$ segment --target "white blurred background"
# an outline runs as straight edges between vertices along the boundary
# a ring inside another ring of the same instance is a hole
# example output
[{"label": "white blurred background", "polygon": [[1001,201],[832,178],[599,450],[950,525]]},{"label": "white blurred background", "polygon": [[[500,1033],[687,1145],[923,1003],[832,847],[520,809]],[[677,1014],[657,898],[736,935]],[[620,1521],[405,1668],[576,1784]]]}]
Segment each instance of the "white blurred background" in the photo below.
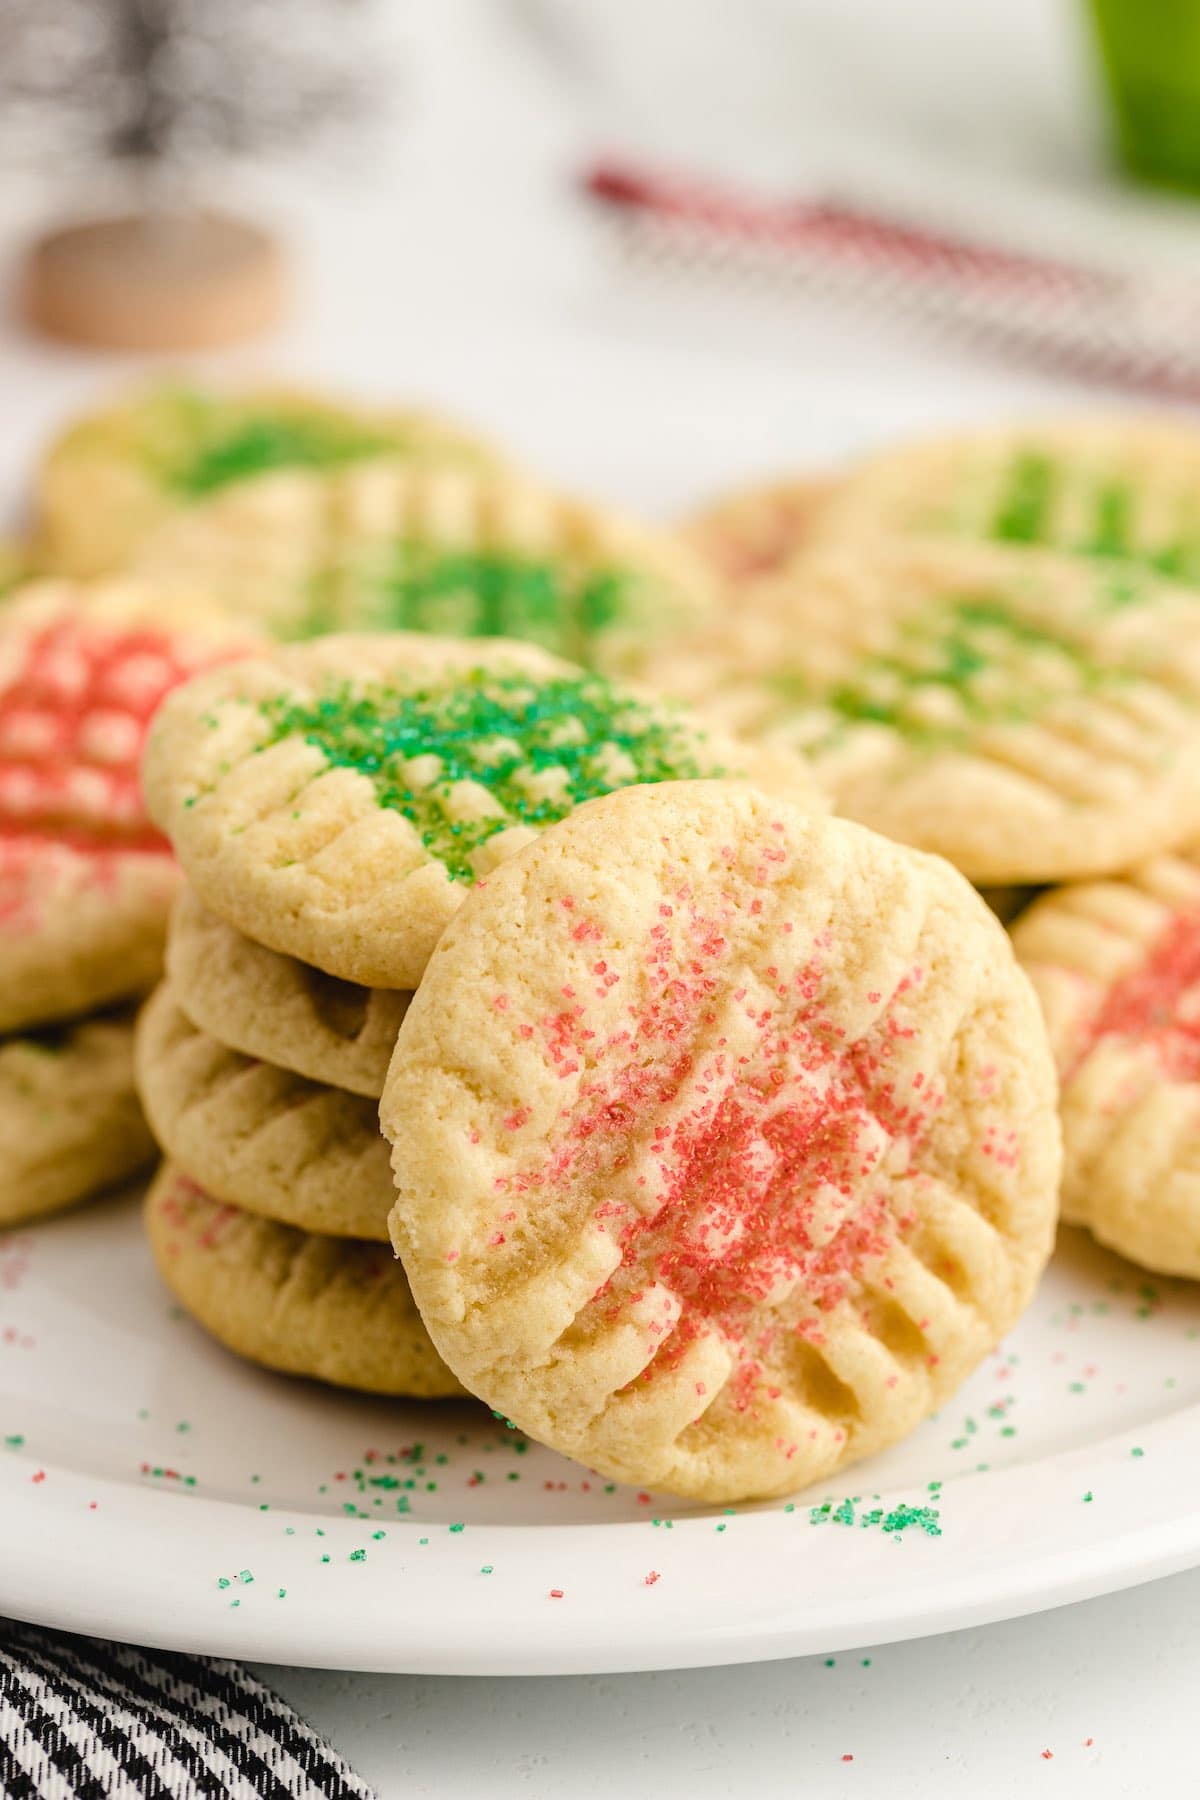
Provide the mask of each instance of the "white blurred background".
[{"label": "white blurred background", "polygon": [[[426,395],[478,417],[563,477],[656,512],[771,467],[814,460],[932,418],[1012,409],[1064,396],[1104,405],[1105,383],[1080,382],[1053,359],[988,341],[885,295],[851,303],[802,279],[785,285],[714,280],[706,269],[618,255],[606,212],[583,196],[581,178],[599,156],[713,178],[761,198],[832,199],[984,244],[1115,269],[1136,277],[1138,304],[1165,282],[1200,271],[1200,217],[1190,201],[1158,196],[1115,175],[1108,149],[1096,53],[1079,0],[611,0],[379,0],[345,28],[383,100],[323,143],[189,171],[204,196],[277,226],[296,269],[293,313],[280,333],[219,359],[229,369],[281,368],[381,393]],[[13,491],[33,442],[60,414],[127,371],[128,362],[40,343],[20,328],[12,313],[22,249],[35,226],[93,204],[112,176],[57,147],[51,112],[32,153],[7,157],[0,110],[0,255],[6,291],[0,362],[8,425],[0,446],[0,480]],[[305,0],[273,9],[280,33],[297,30]]]}]

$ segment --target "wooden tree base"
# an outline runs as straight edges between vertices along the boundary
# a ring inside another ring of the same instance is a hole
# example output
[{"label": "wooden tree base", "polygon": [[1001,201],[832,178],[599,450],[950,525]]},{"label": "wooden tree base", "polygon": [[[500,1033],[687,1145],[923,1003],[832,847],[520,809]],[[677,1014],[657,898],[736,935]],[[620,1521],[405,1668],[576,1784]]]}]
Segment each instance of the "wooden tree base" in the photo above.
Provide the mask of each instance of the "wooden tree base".
[{"label": "wooden tree base", "polygon": [[283,311],[286,287],[284,261],[276,240],[252,224],[218,213],[200,212],[170,216],[134,215],[79,224],[56,230],[36,241],[29,254],[24,281],[24,311],[30,323],[42,333],[61,340],[109,349],[177,351],[218,347],[254,336],[277,322]]}]

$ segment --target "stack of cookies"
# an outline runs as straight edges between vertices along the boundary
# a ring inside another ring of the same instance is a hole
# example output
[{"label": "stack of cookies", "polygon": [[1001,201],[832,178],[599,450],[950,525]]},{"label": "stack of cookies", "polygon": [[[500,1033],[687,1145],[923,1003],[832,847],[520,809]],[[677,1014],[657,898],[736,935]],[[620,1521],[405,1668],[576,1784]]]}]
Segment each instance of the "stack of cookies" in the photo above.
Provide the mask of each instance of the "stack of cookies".
[{"label": "stack of cookies", "polygon": [[666,707],[524,645],[395,634],[331,638],[246,661],[188,685],[159,712],[144,761],[148,806],[176,849],[189,881],[171,919],[166,980],[144,1010],[138,1030],[138,1080],[152,1128],[168,1159],[147,1203],[150,1234],[163,1274],[185,1306],[231,1348],[272,1366],[386,1393],[431,1396],[461,1391],[434,1351],[386,1241],[393,1186],[377,1106],[399,1029],[440,934],[475,881],[581,803],[625,784],[741,770],[808,804],[818,800],[804,767],[787,755],[748,751]]},{"label": "stack of cookies", "polygon": [[940,852],[991,894],[1043,1004],[1062,1083],[1066,1157],[1062,1216],[1151,1270],[1200,1278],[1200,627],[1200,433],[1183,421],[1124,419],[1032,424],[903,445],[820,482],[785,483],[712,509],[691,525],[697,544],[739,583],[737,616],[659,664],[659,679],[751,738],[806,753],[840,810],[902,841]]},{"label": "stack of cookies", "polygon": [[141,802],[138,767],[146,724],[165,693],[181,680],[245,647],[225,620],[196,613],[165,628],[152,596],[127,584],[85,590],[47,583],[21,590],[0,617],[0,1126],[6,1160],[0,1191],[0,1225],[13,1224],[66,1207],[124,1179],[153,1160],[153,1144],[138,1105],[133,1078],[133,1007],[159,975],[168,912],[179,880],[168,846],[153,828]]},{"label": "stack of cookies", "polygon": [[785,750],[753,749],[662,702],[519,644],[401,635],[333,638],[243,662],[173,694],[156,719],[144,760],[148,802],[191,882],[173,917],[166,979],[139,1026],[139,1082],[169,1162],[148,1199],[148,1228],[163,1275],[187,1308],[230,1346],[271,1365],[397,1394],[472,1393],[538,1438],[609,1474],[716,1501],[787,1492],[897,1438],[951,1391],[1026,1305],[1051,1246],[1060,1156],[1053,1067],[1035,1002],[1002,929],[967,883],[943,863],[826,817],[805,765]]}]

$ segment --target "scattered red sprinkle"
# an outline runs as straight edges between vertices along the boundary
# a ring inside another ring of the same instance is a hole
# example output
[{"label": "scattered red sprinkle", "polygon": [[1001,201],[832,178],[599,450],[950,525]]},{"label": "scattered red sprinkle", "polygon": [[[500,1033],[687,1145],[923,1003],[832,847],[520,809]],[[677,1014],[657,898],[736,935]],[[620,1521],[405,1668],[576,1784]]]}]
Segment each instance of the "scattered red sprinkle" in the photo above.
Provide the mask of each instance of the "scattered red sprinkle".
[{"label": "scattered red sprinkle", "polygon": [[644,1578],[644,1585],[648,1586],[652,1586],[658,1582],[661,1578],[661,1573],[655,1570],[651,1570]]},{"label": "scattered red sprinkle", "polygon": [[549,1597],[556,1599],[560,1599],[564,1597],[564,1590],[557,1588],[553,1588],[549,1590]]},{"label": "scattered red sprinkle", "polygon": [[45,1470],[39,1470],[31,1476],[31,1481],[35,1484],[40,1484],[46,1479]]}]

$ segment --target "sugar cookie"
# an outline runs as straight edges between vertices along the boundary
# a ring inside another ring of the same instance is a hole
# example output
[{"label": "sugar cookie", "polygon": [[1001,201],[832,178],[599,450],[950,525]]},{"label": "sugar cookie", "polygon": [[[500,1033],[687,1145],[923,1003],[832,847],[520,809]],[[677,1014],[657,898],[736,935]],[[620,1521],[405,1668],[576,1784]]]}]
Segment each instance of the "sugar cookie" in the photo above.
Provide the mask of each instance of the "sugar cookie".
[{"label": "sugar cookie", "polygon": [[158,383],[75,421],[50,444],[39,473],[36,496],[38,551],[42,565],[61,575],[89,577],[125,568],[162,522],[210,503],[215,497],[273,484],[284,494],[293,478],[302,489],[312,474],[384,457],[483,457],[492,453],[458,427],[425,413],[386,412],[343,404],[318,395],[275,389],[207,390],[181,383]]},{"label": "sugar cookie", "polygon": [[254,943],[206,909],[186,886],[173,909],[166,954],[167,974],[182,1010],[198,1027],[231,1048],[315,1080],[378,1100],[409,997],[408,993],[359,987]]},{"label": "sugar cookie", "polygon": [[280,637],[299,638],[342,630],[404,630],[473,638],[504,636],[529,642],[609,674],[635,675],[652,650],[708,622],[716,607],[711,579],[701,560],[671,536],[555,491],[521,473],[496,467],[380,460],[331,473],[294,472],[239,485],[173,518],[145,545],[137,566],[147,578],[171,582],[181,568],[239,613],[260,618]]},{"label": "sugar cookie", "polygon": [[1200,430],[1183,418],[1103,417],[1036,421],[903,443],[851,467],[817,520],[822,535],[856,545],[878,533],[933,534],[1050,547],[1091,558],[1126,558],[1162,575],[1190,583],[1200,580]]},{"label": "sugar cookie", "polygon": [[133,1024],[131,1016],[117,1013],[28,1035],[0,1039],[0,1142],[4,1147],[4,1172],[0,1187],[0,1228],[68,1207],[135,1174],[154,1159],[155,1147],[137,1100],[133,1077]]},{"label": "sugar cookie", "polygon": [[164,983],[143,1009],[138,1026],[136,1060],[138,1085],[152,1129],[164,1152],[217,1199],[307,1231],[385,1241],[391,1199],[387,1147],[379,1133],[375,1106],[370,1100],[319,1084],[228,1049],[196,1028],[179,1007],[169,984]]},{"label": "sugar cookie", "polygon": [[717,1502],[795,1490],[900,1437],[955,1388],[1027,1304],[1052,1243],[1060,1158],[1054,1068],[1034,997],[1001,927],[953,869],[843,821],[802,814],[741,784],[711,782],[632,788],[588,805],[493,874],[448,927],[402,1027],[381,1107],[398,1189],[390,1227],[433,1341],[464,1384],[535,1437],[610,1475]]},{"label": "sugar cookie", "polygon": [[1041,1000],[1061,1076],[1065,1158],[1062,1205],[1064,1219],[1087,1226],[1097,1239],[1140,1264],[1161,1273],[1200,1278],[1200,855],[1154,858],[1119,879],[1074,885],[1049,892],[1013,926],[1013,945]]},{"label": "sugar cookie", "polygon": [[1200,595],[1134,568],[985,545],[893,540],[812,555],[742,594],[725,630],[669,661],[661,680],[734,731],[805,754],[843,813],[903,841],[946,856],[979,885],[1032,885],[1106,873],[1200,835]]},{"label": "sugar cookie", "polygon": [[203,903],[254,940],[362,986],[413,989],[441,932],[476,879],[587,798],[627,784],[714,774],[745,775],[804,803],[822,804],[806,768],[790,754],[748,749],[649,694],[618,688],[526,646],[496,639],[465,643],[411,634],[331,638],[232,666],[171,696],[153,724],[143,768],[147,802]]},{"label": "sugar cookie", "polygon": [[25,589],[0,612],[0,1033],[77,1014],[147,990],[160,970],[167,915],[179,878],[167,844],[153,828],[142,804],[138,766],[147,723],[165,692],[182,680],[248,646],[246,631],[197,610],[164,625],[152,593],[125,583],[86,589],[48,583]]},{"label": "sugar cookie", "polygon": [[462,1396],[463,1389],[438,1358],[414,1304],[401,1267],[384,1245],[306,1233],[215,1201],[169,1163],[159,1173],[147,1197],[145,1215],[148,1236],[162,1278],[187,1312],[231,1351],[273,1369],[377,1394],[434,1399]]},{"label": "sugar cookie", "polygon": [[830,477],[812,476],[756,485],[714,501],[680,521],[680,535],[728,580],[736,584],[780,570],[809,547],[836,484]]}]

